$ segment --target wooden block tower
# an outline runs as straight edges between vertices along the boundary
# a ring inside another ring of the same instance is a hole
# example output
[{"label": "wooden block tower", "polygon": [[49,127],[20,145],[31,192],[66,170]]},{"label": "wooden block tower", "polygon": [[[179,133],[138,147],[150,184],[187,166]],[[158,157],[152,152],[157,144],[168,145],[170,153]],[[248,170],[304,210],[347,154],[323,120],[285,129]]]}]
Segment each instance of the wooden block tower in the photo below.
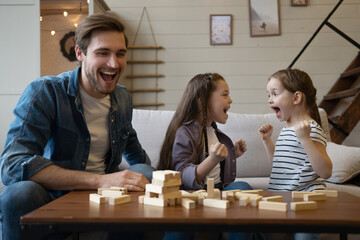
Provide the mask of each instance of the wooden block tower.
[{"label": "wooden block tower", "polygon": [[154,171],[153,174],[152,183],[146,185],[145,195],[142,200],[144,204],[158,206],[163,207],[171,205],[180,205],[181,203],[182,194],[180,190],[181,181],[181,177],[180,172],[169,170],[165,170],[163,171]]}]

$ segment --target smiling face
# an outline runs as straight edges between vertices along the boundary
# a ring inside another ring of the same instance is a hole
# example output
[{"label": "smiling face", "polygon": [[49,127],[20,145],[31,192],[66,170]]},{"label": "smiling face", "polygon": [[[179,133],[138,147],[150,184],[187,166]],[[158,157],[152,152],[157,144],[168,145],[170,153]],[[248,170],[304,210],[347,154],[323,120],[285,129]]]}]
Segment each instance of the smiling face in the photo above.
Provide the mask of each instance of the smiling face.
[{"label": "smiling face", "polygon": [[227,83],[223,80],[218,80],[215,84],[216,88],[211,94],[207,104],[208,112],[208,121],[207,125],[210,126],[213,121],[224,124],[227,120],[228,116],[227,112],[229,109],[232,102],[232,100],[229,95],[230,91]]},{"label": "smiling face", "polygon": [[125,37],[123,33],[115,31],[96,31],[91,34],[91,39],[87,49],[86,55],[76,45],[76,55],[78,60],[82,62],[81,67],[81,77],[80,84],[89,95],[96,98],[102,98],[114,91],[118,80],[126,65],[126,50]]},{"label": "smiling face", "polygon": [[267,91],[269,95],[269,99],[268,102],[270,106],[274,111],[276,113],[276,117],[281,121],[291,122],[291,117],[294,106],[293,101],[294,103],[294,94],[284,88],[280,81],[276,78],[271,78],[268,83],[267,86]]}]

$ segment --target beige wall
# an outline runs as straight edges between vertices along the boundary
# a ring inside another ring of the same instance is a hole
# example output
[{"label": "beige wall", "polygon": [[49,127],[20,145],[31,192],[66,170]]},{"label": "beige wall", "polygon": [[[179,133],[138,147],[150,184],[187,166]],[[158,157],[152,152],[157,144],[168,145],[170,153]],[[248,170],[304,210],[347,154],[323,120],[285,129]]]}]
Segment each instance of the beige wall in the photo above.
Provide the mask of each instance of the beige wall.
[{"label": "beige wall", "polygon": [[[334,0],[310,0],[308,7],[296,7],[290,6],[290,0],[280,0],[281,36],[251,38],[249,31],[249,8],[247,0],[228,0],[224,1],[212,0],[205,1],[201,0],[107,0],[108,7],[120,17],[127,28],[127,34],[131,44],[138,25],[143,8],[147,7],[157,43],[166,49],[159,51],[159,58],[166,63],[159,66],[159,72],[167,76],[159,81],[159,87],[164,88],[165,92],[159,94],[159,100],[166,105],[159,109],[175,109],[179,101],[187,82],[197,73],[212,72],[218,72],[224,76],[230,87],[233,103],[230,110],[239,113],[263,113],[270,112],[267,102],[266,83],[268,76],[279,69],[286,68],[292,61],[338,1]],[[308,72],[312,78],[315,86],[318,90],[318,99],[322,99],[339,75],[348,65],[357,54],[358,49],[325,26],[307,50],[294,66]],[[331,23],[339,28],[360,43],[360,2],[356,0],[345,0],[330,20]],[[233,46],[210,46],[209,41],[209,14],[233,14]],[[148,22],[145,16],[135,45],[154,45]],[[344,144],[360,146],[359,138],[360,134],[359,125]],[[153,80],[136,79],[133,84],[137,88],[151,87],[155,84]],[[150,94],[134,94],[134,102],[152,101],[155,97]],[[135,72],[153,72],[155,67],[142,65],[136,67]],[[136,58],[155,58],[147,51],[137,52]],[[122,78],[121,83],[130,87],[130,80]],[[128,74],[131,69],[129,65],[127,69]]]},{"label": "beige wall", "polygon": [[[52,75],[57,75],[63,72],[69,71],[77,67],[78,63],[77,61],[70,61],[64,57],[61,51],[60,42],[63,37],[68,33],[76,30],[74,23],[80,23],[83,18],[87,16],[87,14],[82,15],[78,14],[74,15],[70,14],[66,18],[62,15],[47,15],[42,17],[41,26],[41,76]],[[51,35],[50,32],[52,29],[56,30],[56,35]]]}]

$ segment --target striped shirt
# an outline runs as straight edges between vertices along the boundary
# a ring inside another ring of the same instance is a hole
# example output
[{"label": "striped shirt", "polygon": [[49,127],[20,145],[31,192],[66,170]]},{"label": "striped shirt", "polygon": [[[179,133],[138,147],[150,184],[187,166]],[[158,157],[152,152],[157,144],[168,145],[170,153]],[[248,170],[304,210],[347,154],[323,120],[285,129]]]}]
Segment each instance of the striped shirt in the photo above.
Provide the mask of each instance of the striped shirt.
[{"label": "striped shirt", "polygon": [[[270,178],[268,190],[273,191],[311,191],[321,189],[325,189],[325,182],[313,169],[306,153],[294,131],[295,127],[288,128],[283,128],[280,133],[275,145],[275,149],[273,159],[273,165]],[[320,125],[315,120],[309,121],[311,127],[310,138],[314,141],[319,142],[325,146],[326,146],[326,136]]]}]

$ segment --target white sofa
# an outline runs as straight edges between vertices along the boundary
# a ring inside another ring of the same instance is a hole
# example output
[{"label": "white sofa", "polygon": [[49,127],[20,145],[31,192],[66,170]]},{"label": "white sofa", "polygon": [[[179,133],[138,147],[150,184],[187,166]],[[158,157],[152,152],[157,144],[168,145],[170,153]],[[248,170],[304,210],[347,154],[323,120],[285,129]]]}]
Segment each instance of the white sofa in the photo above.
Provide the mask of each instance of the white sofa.
[{"label": "white sofa", "polygon": [[[271,123],[274,127],[273,139],[275,142],[280,130],[284,124],[279,122],[274,114],[245,114],[229,113],[229,117],[226,124],[218,124],[218,127],[234,141],[240,138],[244,139],[247,144],[247,151],[244,155],[237,159],[237,180],[242,180],[247,182],[255,189],[266,189],[268,184],[271,168],[268,160],[260,137],[257,131],[260,126],[265,123]],[[135,109],[133,113],[133,126],[136,130],[141,144],[151,159],[152,165],[156,168],[159,158],[159,154],[167,128],[175,111],[153,110],[139,110]],[[360,187],[355,185],[346,183],[346,181],[360,173],[360,148],[343,146],[329,142],[327,147],[328,153],[333,162],[334,167],[333,176],[328,180],[327,185],[328,189],[335,189],[339,191],[344,191],[360,197]],[[329,127],[326,112],[320,109],[320,113],[323,127],[329,138]],[[121,168],[125,168],[127,164],[124,160],[121,165]]]},{"label": "white sofa", "polygon": [[[275,116],[275,114],[245,114],[229,113],[229,117],[226,125],[218,124],[218,127],[234,141],[240,138],[244,139],[247,144],[247,152],[237,160],[237,180],[242,180],[247,182],[255,189],[266,189],[268,184],[271,168],[268,160],[260,137],[257,131],[260,126],[265,123],[271,123],[274,127],[273,140],[275,141],[283,125]],[[175,111],[149,110],[139,110],[135,109],[133,113],[133,126],[136,130],[140,141],[150,158],[153,166],[156,168],[158,162],[160,149],[168,126]],[[328,142],[328,153],[333,162],[333,176],[328,180],[327,185],[328,189],[335,189],[339,191],[344,191],[360,197],[360,187],[346,182],[360,173],[360,148],[356,147],[349,147]],[[329,137],[329,127],[326,113],[321,108],[320,112],[323,127]],[[121,168],[127,168],[127,161],[122,161]],[[0,193],[4,187],[0,181]]]}]

